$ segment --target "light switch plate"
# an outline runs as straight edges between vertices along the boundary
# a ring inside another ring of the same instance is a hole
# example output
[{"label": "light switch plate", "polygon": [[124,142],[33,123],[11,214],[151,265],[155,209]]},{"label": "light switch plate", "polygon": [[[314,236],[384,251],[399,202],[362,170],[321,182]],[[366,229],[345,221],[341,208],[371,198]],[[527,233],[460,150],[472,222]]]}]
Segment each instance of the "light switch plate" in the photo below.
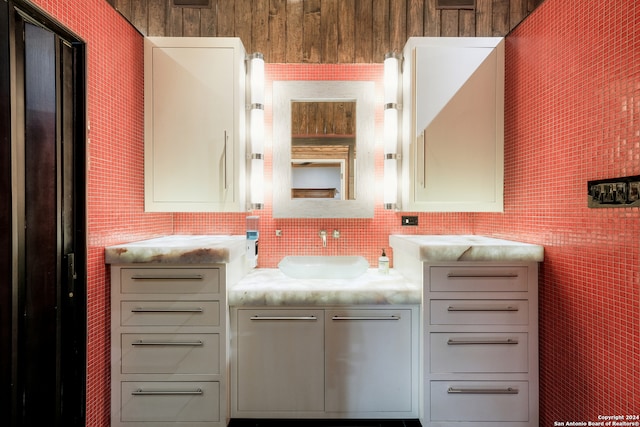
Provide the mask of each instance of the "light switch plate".
[{"label": "light switch plate", "polygon": [[589,181],[587,182],[588,202],[588,207],[593,208],[640,207],[640,175],[631,176]]},{"label": "light switch plate", "polygon": [[402,226],[418,226],[418,216],[402,216]]}]

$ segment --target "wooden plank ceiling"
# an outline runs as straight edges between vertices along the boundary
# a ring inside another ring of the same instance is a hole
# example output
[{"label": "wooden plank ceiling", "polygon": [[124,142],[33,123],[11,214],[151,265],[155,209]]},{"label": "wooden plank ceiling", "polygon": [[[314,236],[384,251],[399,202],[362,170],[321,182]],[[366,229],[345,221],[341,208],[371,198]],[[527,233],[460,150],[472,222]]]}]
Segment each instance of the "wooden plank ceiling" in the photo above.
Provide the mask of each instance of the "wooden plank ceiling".
[{"label": "wooden plank ceiling", "polygon": [[[175,0],[107,0],[145,36],[239,36],[248,52],[262,52],[267,63],[382,63],[386,52],[402,50],[408,38],[413,36],[460,37],[505,36],[544,0],[476,0],[474,9],[437,8],[438,0],[198,0],[200,7],[174,6]],[[189,3],[183,0],[178,3]]]}]

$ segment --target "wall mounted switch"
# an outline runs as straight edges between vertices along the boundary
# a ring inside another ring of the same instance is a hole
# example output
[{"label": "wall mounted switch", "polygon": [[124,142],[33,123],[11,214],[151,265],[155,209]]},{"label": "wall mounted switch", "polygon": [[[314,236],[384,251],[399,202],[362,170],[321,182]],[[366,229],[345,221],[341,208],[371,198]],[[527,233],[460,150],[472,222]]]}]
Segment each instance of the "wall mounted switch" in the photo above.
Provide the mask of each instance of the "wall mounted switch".
[{"label": "wall mounted switch", "polygon": [[417,226],[418,224],[418,216],[402,216],[402,226]]}]

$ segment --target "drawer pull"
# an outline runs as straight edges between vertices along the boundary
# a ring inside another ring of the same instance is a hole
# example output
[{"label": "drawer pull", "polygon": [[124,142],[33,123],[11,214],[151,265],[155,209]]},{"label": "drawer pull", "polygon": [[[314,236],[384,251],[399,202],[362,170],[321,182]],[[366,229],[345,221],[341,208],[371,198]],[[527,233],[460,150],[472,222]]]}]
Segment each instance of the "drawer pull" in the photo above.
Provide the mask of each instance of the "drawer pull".
[{"label": "drawer pull", "polygon": [[199,307],[191,308],[150,308],[136,307],[131,310],[132,313],[202,313],[203,309]]},{"label": "drawer pull", "polygon": [[446,393],[453,394],[518,394],[519,392],[517,388],[510,387],[504,388],[461,388],[449,387]]},{"label": "drawer pull", "polygon": [[205,275],[197,274],[192,275],[134,275],[130,277],[134,280],[142,280],[140,281],[149,280],[203,280]]},{"label": "drawer pull", "polygon": [[199,389],[193,390],[182,391],[176,390],[177,391],[169,390],[150,390],[146,391],[142,389],[138,389],[130,393],[135,396],[156,395],[160,395],[164,396],[169,395],[202,395],[204,390],[197,388]]},{"label": "drawer pull", "polygon": [[467,274],[463,273],[450,273],[446,275],[450,279],[513,279],[518,277],[518,273],[493,274],[489,273],[488,274],[472,273]]},{"label": "drawer pull", "polygon": [[515,306],[474,306],[471,305],[467,306],[448,306],[447,311],[452,312],[469,312],[473,311],[502,312],[515,312],[519,311],[519,308]]},{"label": "drawer pull", "polygon": [[487,274],[471,273],[467,274],[463,273],[450,273],[446,276],[453,279],[458,278],[493,278],[498,279],[511,278],[515,278],[520,277],[518,273],[493,274]]},{"label": "drawer pull", "polygon": [[383,320],[400,320],[402,317],[395,315],[389,316],[333,316],[331,320],[338,321],[363,320],[376,320],[374,321]]},{"label": "drawer pull", "polygon": [[317,320],[317,316],[251,316],[249,320],[256,321],[270,321],[274,320],[279,321],[313,321]]},{"label": "drawer pull", "polygon": [[482,345],[486,344],[491,345],[514,345],[518,344],[518,340],[513,338],[506,339],[489,339],[481,340],[483,339],[473,340],[460,340],[450,339],[447,341],[447,345]]},{"label": "drawer pull", "polygon": [[148,341],[138,340],[131,343],[132,346],[203,346],[203,341],[200,340],[196,341],[170,342],[172,341]]}]

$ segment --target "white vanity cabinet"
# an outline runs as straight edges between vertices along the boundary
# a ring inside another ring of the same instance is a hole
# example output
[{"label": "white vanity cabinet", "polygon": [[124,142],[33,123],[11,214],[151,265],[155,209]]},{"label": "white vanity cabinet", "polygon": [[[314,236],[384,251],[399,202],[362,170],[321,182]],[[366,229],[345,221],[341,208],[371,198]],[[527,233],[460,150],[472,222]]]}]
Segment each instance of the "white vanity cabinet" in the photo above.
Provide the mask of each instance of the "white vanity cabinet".
[{"label": "white vanity cabinet", "polygon": [[453,262],[449,263],[424,263],[423,322],[423,335],[424,407],[422,425],[426,427],[486,427],[498,425],[506,427],[535,427],[539,424],[538,403],[539,390],[537,297],[538,267],[537,262]]},{"label": "white vanity cabinet", "polygon": [[401,190],[403,211],[465,212],[501,212],[503,207],[504,143],[504,40],[500,38],[440,38],[418,37],[409,39],[404,50],[402,130],[402,181],[410,184]]},{"label": "white vanity cabinet", "polygon": [[236,380],[232,400],[233,410],[242,413],[282,413],[286,414],[312,412],[322,412],[324,407],[324,310],[308,309],[284,309],[280,310],[266,309],[242,309],[236,311],[235,342],[236,365],[234,369]]},{"label": "white vanity cabinet", "polygon": [[413,313],[410,308],[378,309],[374,308],[364,309],[327,309],[326,316],[325,344],[326,370],[326,385],[325,399],[327,412],[336,414],[347,413],[363,416],[376,413],[381,418],[404,414],[407,419],[415,406],[414,396],[417,396],[417,378],[413,375],[418,371],[417,359],[414,352],[416,345],[415,336],[417,312]]},{"label": "white vanity cabinet", "polygon": [[325,307],[290,308],[274,307],[264,308],[238,307],[232,309],[232,365],[231,408],[232,417],[253,418],[418,418],[418,352],[419,306],[358,306],[341,308]]},{"label": "white vanity cabinet", "polygon": [[164,427],[173,426],[222,427],[227,425],[227,303],[225,282],[226,278],[225,264],[201,266],[147,266],[143,264],[111,265],[111,303],[112,307],[111,330],[111,427]]},{"label": "white vanity cabinet", "polygon": [[245,51],[239,38],[146,37],[144,42],[145,88],[145,210],[154,212],[197,211],[238,212],[246,211],[245,104]]}]

